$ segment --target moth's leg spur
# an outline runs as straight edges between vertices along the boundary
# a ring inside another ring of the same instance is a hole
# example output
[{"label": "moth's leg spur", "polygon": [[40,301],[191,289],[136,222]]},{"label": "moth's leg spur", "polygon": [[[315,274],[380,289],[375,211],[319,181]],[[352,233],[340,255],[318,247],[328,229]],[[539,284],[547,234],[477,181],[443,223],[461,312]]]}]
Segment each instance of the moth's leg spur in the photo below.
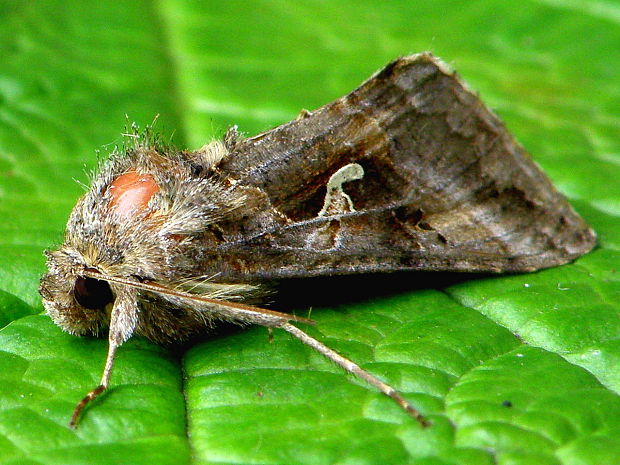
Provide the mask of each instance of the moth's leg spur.
[{"label": "moth's leg spur", "polygon": [[324,356],[338,365],[346,371],[364,380],[392,399],[404,410],[411,416],[419,422],[422,427],[428,427],[431,423],[396,390],[391,386],[383,382],[370,373],[361,368],[359,365],[344,357],[290,323],[286,322],[278,326],[292,335]]}]

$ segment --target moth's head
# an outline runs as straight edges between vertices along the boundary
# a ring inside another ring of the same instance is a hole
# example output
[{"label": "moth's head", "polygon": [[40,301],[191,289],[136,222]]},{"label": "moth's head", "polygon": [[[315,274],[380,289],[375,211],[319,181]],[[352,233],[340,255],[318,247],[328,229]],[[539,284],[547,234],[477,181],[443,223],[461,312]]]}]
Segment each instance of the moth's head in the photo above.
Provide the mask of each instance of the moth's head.
[{"label": "moth's head", "polygon": [[[145,170],[138,170],[134,159],[127,157],[116,157],[105,165],[88,190],[78,201],[70,215],[65,233],[64,243],[58,250],[46,252],[48,272],[42,277],[39,290],[46,310],[55,323],[70,333],[78,335],[98,335],[108,328],[114,296],[113,287],[106,281],[84,276],[85,271],[105,273],[118,277],[142,276],[145,269],[153,272],[152,262],[158,263],[157,250],[161,240],[153,229],[152,223],[156,223],[160,217],[157,210],[161,201],[158,182]],[[160,200],[153,205],[152,200]]]},{"label": "moth's head", "polygon": [[55,251],[46,252],[48,271],[41,279],[39,289],[47,313],[57,325],[72,334],[79,335],[97,335],[108,326],[110,310],[114,300],[113,292],[108,282],[80,275],[82,271],[88,268],[88,264],[76,251],[63,247]]},{"label": "moth's head", "polygon": [[166,180],[175,176],[159,165],[172,165],[170,161],[155,151],[144,148],[124,155],[116,154],[101,166],[88,191],[80,198],[70,214],[65,233],[64,244],[56,250],[46,253],[48,272],[42,277],[39,289],[45,309],[54,322],[68,332],[78,335],[97,335],[105,331],[108,326],[115,293],[112,286],[106,281],[84,276],[85,271],[98,272],[122,278],[145,276],[152,279],[161,277],[160,268],[165,261],[162,256],[170,240],[159,232],[169,214],[169,199],[173,196],[167,188]]},{"label": "moth's head", "polygon": [[107,328],[115,291],[107,282],[84,276],[84,270],[97,271],[109,277],[165,282],[185,281],[188,276],[211,274],[209,269],[197,265],[195,258],[195,244],[204,244],[212,235],[210,225],[224,219],[229,220],[247,204],[244,193],[234,189],[214,175],[210,168],[222,156],[223,144],[213,144],[195,153],[175,152],[165,153],[157,148],[139,145],[123,153],[112,154],[99,168],[88,190],[78,201],[71,213],[66,227],[64,244],[57,250],[47,254],[48,271],[41,280],[40,290],[45,308],[56,324],[73,334],[98,334]]}]

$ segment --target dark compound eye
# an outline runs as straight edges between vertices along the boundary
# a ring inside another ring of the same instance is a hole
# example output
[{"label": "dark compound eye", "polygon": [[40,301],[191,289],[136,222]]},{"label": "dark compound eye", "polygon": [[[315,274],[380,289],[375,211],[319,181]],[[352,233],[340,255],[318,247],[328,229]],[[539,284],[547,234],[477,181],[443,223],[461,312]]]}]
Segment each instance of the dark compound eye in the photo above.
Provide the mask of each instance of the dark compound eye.
[{"label": "dark compound eye", "polygon": [[80,276],[76,279],[73,290],[75,299],[80,306],[89,309],[104,309],[106,305],[113,302],[114,298],[108,282],[103,280],[98,280],[93,278],[83,277]]}]

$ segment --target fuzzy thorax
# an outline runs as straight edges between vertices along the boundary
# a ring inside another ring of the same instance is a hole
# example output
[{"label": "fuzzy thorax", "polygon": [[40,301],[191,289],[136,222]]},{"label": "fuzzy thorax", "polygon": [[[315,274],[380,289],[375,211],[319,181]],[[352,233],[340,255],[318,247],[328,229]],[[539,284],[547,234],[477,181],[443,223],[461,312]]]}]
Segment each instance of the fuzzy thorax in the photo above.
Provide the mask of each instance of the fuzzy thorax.
[{"label": "fuzzy thorax", "polygon": [[[256,286],[217,282],[217,270],[206,269],[204,257],[208,257],[212,230],[220,221],[234,221],[235,215],[246,200],[245,194],[234,187],[234,183],[219,176],[215,166],[229,154],[223,141],[215,141],[194,152],[184,152],[138,144],[125,152],[112,154],[93,177],[90,189],[78,202],[69,218],[64,243],[58,250],[47,254],[49,271],[42,279],[40,290],[48,313],[59,326],[74,334],[99,334],[110,325],[110,306],[120,291],[113,286],[110,293],[92,281],[79,281],[82,270],[95,270],[105,275],[162,283],[170,288],[223,300],[244,300],[256,290]],[[167,298],[139,291],[136,330],[157,342],[170,342],[186,338],[210,325],[218,316],[200,314],[200,309],[179,308]],[[87,293],[95,293],[102,298],[100,302]],[[197,249],[203,260],[197,264]],[[93,307],[87,309],[80,302]]]}]

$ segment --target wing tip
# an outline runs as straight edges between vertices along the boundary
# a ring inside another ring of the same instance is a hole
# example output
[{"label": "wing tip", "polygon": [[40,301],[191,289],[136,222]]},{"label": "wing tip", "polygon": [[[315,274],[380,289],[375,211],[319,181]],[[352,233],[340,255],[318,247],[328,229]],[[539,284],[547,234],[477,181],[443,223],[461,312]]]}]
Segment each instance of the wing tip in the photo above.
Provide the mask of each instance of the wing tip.
[{"label": "wing tip", "polygon": [[446,62],[429,51],[424,51],[417,53],[398,57],[379,70],[371,77],[390,76],[396,70],[411,66],[420,65],[431,65],[444,74],[451,76],[456,74],[455,70]]}]

